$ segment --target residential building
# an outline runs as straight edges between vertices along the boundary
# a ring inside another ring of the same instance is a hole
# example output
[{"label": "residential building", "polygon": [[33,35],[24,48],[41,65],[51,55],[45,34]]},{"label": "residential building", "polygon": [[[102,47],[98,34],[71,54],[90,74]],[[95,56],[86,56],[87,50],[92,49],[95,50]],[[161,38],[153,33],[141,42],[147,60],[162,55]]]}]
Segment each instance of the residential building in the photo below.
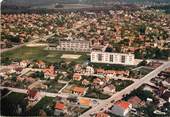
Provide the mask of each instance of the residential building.
[{"label": "residential building", "polygon": [[68,39],[63,39],[61,40],[60,38],[59,43],[55,48],[54,46],[52,47],[49,46],[48,49],[51,50],[55,50],[66,51],[70,51],[85,52],[90,52],[90,42],[88,41],[75,39],[71,39],[67,40]]},{"label": "residential building", "polygon": [[79,98],[79,101],[80,107],[87,108],[91,107],[91,100],[89,99],[83,98]]},{"label": "residential building", "polygon": [[74,87],[73,90],[73,94],[82,96],[85,95],[86,91],[86,88],[78,87]]},{"label": "residential building", "polygon": [[82,77],[79,73],[74,73],[73,76],[73,80],[75,80],[79,81],[83,78]]},{"label": "residential building", "polygon": [[90,66],[87,66],[86,69],[85,74],[88,75],[89,75],[89,76],[94,74],[94,68]]},{"label": "residential building", "polygon": [[57,102],[54,107],[55,110],[54,113],[55,116],[59,116],[63,113],[65,112],[65,107],[64,103],[58,102]]},{"label": "residential building", "polygon": [[97,51],[93,51],[92,53],[91,51],[91,62],[96,63],[103,63],[114,64],[129,65],[133,65],[137,64],[135,62],[134,54],[117,53],[107,52]]},{"label": "residential building", "polygon": [[83,86],[84,84],[86,87],[89,83],[89,81],[85,79],[82,81]]},{"label": "residential building", "polygon": [[130,102],[123,101],[119,101],[115,103],[111,109],[111,113],[112,113],[119,116],[127,116],[129,112],[132,108],[132,104],[128,103]]},{"label": "residential building", "polygon": [[40,99],[40,93],[35,89],[28,89],[27,93],[28,95],[28,100],[32,102],[37,101]]},{"label": "residential building", "polygon": [[103,93],[111,95],[116,92],[116,87],[113,85],[107,85],[109,86],[105,86],[103,89]]},{"label": "residential building", "polygon": [[105,83],[99,78],[97,78],[93,80],[93,84],[96,85],[103,85]]},{"label": "residential building", "polygon": [[95,117],[109,117],[111,116],[103,112],[98,112],[100,113],[97,113]]},{"label": "residential building", "polygon": [[135,96],[131,97],[129,100],[128,98],[128,102],[132,104],[133,107],[136,107],[144,105],[144,103],[138,96]]},{"label": "residential building", "polygon": [[56,75],[55,71],[54,66],[49,66],[51,67],[43,70],[44,74],[44,78],[46,78],[49,79],[47,78],[54,79]]}]

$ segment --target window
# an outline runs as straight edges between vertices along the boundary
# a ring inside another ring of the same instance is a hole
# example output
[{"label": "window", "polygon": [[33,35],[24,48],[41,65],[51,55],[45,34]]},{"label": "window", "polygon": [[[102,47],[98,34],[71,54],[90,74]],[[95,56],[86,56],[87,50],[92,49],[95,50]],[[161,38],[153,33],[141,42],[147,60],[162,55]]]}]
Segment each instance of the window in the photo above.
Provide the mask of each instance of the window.
[{"label": "window", "polygon": [[113,62],[113,55],[110,55],[110,62]]},{"label": "window", "polygon": [[125,63],[125,56],[121,56],[121,63]]},{"label": "window", "polygon": [[98,54],[98,61],[102,61],[102,54]]}]

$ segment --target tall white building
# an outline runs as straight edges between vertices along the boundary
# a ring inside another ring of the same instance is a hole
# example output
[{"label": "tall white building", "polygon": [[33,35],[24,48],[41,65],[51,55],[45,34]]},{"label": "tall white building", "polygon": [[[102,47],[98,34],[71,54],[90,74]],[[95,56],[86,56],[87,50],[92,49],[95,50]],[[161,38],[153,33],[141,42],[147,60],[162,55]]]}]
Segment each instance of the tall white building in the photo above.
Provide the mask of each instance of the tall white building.
[{"label": "tall white building", "polygon": [[91,62],[96,63],[102,63],[115,64],[130,65],[135,65],[135,63],[134,54],[130,54],[118,53],[107,52],[97,51],[92,51],[91,54]]}]

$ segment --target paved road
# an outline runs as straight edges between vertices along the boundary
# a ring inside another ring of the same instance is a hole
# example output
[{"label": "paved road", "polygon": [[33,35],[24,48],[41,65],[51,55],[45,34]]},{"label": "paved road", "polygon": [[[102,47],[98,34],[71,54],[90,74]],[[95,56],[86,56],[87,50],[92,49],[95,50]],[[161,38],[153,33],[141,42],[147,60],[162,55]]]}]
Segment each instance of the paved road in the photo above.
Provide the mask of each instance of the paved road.
[{"label": "paved road", "polygon": [[5,51],[10,51],[15,49],[20,48],[28,44],[31,44],[37,42],[42,39],[45,40],[54,35],[55,34],[51,34],[49,35],[48,35],[42,38],[41,37],[37,39],[35,39],[29,42],[15,46],[11,48],[1,49],[0,53],[7,52]]},{"label": "paved road", "polygon": [[[53,97],[59,96],[60,97],[66,98],[70,96],[70,94],[68,93],[55,93],[45,92],[41,91],[40,94],[40,95],[44,96]],[[0,89],[6,88],[14,92],[23,93],[27,94],[25,93],[27,93],[27,89],[23,89],[17,88],[8,87],[0,86]],[[102,100],[98,99],[90,98],[86,97],[78,96],[78,98],[83,98],[95,100],[99,102],[100,101]]]},{"label": "paved road", "polygon": [[90,115],[90,114],[99,112],[103,107],[105,109],[102,111],[106,110],[113,105],[111,102],[113,100],[117,101],[122,99],[124,97],[122,96],[128,94],[135,89],[139,88],[142,85],[146,83],[150,82],[151,79],[157,76],[160,72],[161,71],[169,67],[170,67],[170,61],[164,63],[163,64],[148,74],[142,78],[131,85],[127,87],[121,91],[116,93],[117,94],[113,94],[110,98],[103,101],[100,101],[100,104],[97,106],[92,108],[86,112],[81,115],[80,117],[89,117]]}]

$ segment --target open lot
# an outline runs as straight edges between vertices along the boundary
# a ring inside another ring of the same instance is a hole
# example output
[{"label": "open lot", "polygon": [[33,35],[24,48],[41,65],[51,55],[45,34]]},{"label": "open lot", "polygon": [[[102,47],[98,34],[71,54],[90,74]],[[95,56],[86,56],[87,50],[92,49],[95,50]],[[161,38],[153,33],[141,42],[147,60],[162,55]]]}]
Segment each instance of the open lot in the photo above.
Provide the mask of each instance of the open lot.
[{"label": "open lot", "polygon": [[71,55],[77,54],[82,56],[80,57],[76,60],[77,63],[81,63],[88,59],[89,58],[86,53],[72,52],[64,52],[58,51],[46,50],[45,51],[43,47],[29,47],[23,46],[25,47],[20,48],[10,51],[2,53],[1,55],[2,59],[3,57],[7,57],[13,59],[20,59],[37,60],[42,60],[50,63],[54,63],[60,60],[60,61],[63,60],[70,61],[74,61],[74,59],[65,58],[61,58],[61,56],[64,54],[62,53],[67,54],[73,54]]}]

